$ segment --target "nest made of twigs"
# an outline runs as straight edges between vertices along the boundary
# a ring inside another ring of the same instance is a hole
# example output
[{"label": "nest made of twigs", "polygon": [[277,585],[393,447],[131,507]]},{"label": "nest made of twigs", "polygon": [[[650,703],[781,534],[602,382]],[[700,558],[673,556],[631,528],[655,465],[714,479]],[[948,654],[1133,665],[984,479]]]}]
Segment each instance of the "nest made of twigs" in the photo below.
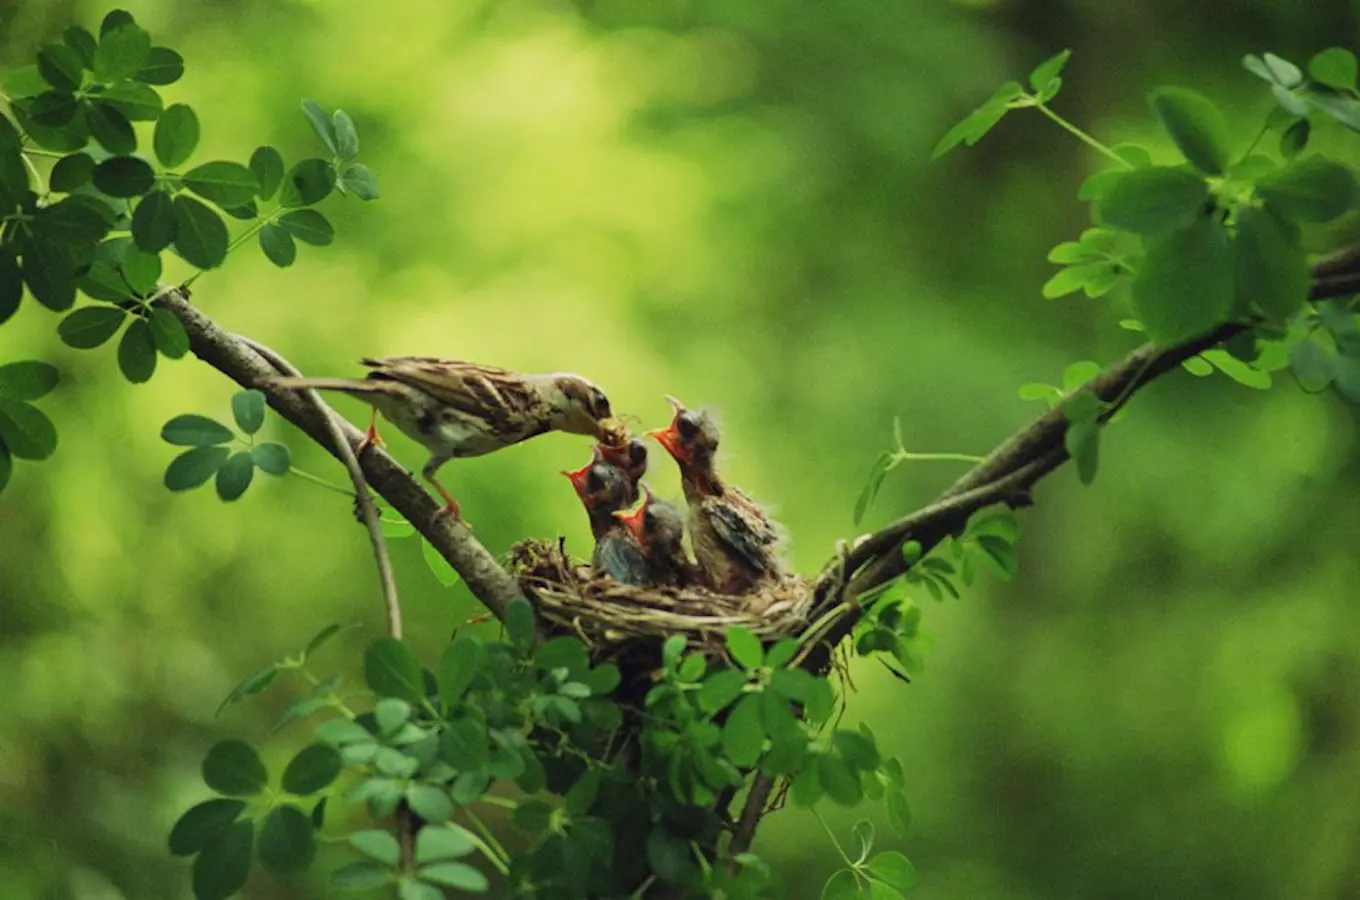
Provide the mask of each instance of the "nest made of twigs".
[{"label": "nest made of twigs", "polygon": [[539,615],[559,630],[578,636],[597,651],[647,638],[663,638],[676,633],[687,634],[691,646],[721,648],[726,630],[742,625],[766,642],[800,634],[806,628],[813,597],[809,582],[795,575],[740,595],[718,593],[702,587],[636,587],[593,572],[592,568],[569,558],[560,539],[555,542],[529,539],[512,546],[508,560],[526,596],[533,602]]}]

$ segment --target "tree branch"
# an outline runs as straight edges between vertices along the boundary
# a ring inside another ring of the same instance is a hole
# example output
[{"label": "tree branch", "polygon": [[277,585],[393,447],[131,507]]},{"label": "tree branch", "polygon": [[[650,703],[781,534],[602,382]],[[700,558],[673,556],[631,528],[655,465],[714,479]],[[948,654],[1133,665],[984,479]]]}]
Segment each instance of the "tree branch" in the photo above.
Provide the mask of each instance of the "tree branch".
[{"label": "tree branch", "polygon": [[[439,507],[417,480],[382,449],[370,446],[359,461],[365,481],[412,524],[456,570],[476,598],[501,620],[511,599],[520,593],[517,582],[464,526],[447,517],[435,518]],[[242,386],[259,389],[259,381],[277,375],[274,367],[244,340],[224,330],[176,290],[163,297],[162,306],[177,317],[186,329],[194,354]],[[334,456],[340,455],[331,438],[332,418],[350,447],[361,445],[364,435],[323,404],[317,404],[299,392],[263,389],[270,406]]]}]

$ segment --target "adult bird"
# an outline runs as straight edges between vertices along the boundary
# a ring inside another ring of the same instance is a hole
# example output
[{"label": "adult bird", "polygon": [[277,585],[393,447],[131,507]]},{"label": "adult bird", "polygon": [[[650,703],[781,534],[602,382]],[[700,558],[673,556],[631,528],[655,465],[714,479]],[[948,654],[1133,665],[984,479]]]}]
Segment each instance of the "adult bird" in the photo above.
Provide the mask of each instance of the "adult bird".
[{"label": "adult bird", "polygon": [[[450,459],[484,455],[552,430],[604,438],[612,434],[610,402],[602,390],[585,378],[570,373],[524,374],[486,365],[427,357],[363,358],[360,363],[370,369],[364,379],[281,377],[264,380],[261,386],[294,390],[311,389],[340,391],[363,400],[431,453],[421,473],[446,502],[436,517],[450,515],[462,522],[459,504],[435,476],[439,468]],[[375,420],[371,418],[367,442],[377,441]]]},{"label": "adult bird", "polygon": [[626,525],[641,550],[647,565],[651,584],[655,586],[685,587],[695,583],[699,574],[683,550],[684,519],[678,509],[668,501],[656,499],[644,484],[644,500],[636,509],[615,511],[612,515]]},{"label": "adult bird", "polygon": [[675,460],[680,470],[682,487],[688,506],[688,523],[696,560],[711,588],[722,593],[743,593],[759,585],[780,580],[786,571],[778,555],[784,534],[764,510],[741,490],[725,482],[716,471],[714,457],[719,445],[719,431],[711,416],[702,411],[686,409],[676,398],[667,397],[676,412],[669,426],[645,433],[658,441]]}]

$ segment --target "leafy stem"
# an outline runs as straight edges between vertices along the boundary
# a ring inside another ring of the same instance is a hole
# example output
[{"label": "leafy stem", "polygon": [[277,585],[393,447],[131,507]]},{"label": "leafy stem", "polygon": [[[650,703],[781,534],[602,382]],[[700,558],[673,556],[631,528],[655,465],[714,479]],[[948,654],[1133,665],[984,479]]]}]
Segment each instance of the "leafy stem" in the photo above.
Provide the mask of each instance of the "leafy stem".
[{"label": "leafy stem", "polygon": [[1116,162],[1122,167],[1129,169],[1135,168],[1110,148],[1054,111],[1035,95],[1024,94],[1023,99],[1047,117],[1079,140]]},{"label": "leafy stem", "polygon": [[493,866],[503,875],[509,875],[509,855],[483,822],[471,809],[465,807],[464,811],[480,835],[468,835],[477,847]]}]

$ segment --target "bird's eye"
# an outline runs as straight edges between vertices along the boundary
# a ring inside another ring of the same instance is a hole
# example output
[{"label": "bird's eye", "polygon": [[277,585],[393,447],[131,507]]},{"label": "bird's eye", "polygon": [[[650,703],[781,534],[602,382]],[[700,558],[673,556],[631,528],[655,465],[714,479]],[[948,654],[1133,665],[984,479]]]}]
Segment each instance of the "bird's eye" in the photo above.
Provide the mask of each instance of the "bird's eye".
[{"label": "bird's eye", "polygon": [[641,464],[646,462],[647,458],[647,447],[640,441],[635,439],[630,442],[628,449],[629,460],[634,464]]},{"label": "bird's eye", "polygon": [[590,396],[591,410],[593,416],[598,419],[610,418],[612,414],[610,403],[606,395],[601,391],[597,389],[593,389]]},{"label": "bird's eye", "polygon": [[681,414],[676,418],[675,425],[676,430],[682,439],[689,440],[695,437],[699,431],[699,425],[696,419],[692,413],[687,412]]},{"label": "bird's eye", "polygon": [[588,473],[586,483],[589,491],[594,492],[602,490],[604,486],[604,480],[598,466],[592,466]]}]

